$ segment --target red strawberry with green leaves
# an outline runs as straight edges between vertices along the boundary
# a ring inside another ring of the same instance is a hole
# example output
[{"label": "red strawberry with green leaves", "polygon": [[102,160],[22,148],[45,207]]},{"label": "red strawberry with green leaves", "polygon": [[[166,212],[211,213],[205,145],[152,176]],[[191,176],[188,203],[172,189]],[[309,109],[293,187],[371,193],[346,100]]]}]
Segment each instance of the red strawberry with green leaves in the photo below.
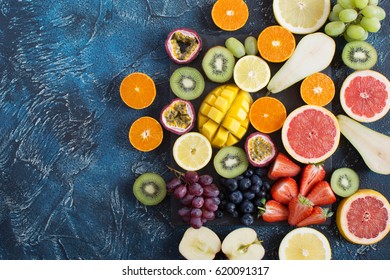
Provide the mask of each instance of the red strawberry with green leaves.
[{"label": "red strawberry with green leaves", "polygon": [[319,181],[313,188],[310,192],[307,197],[314,205],[319,206],[323,205],[332,204],[336,201],[336,197],[330,185],[327,181]]},{"label": "red strawberry with green leaves", "polygon": [[288,207],[282,204],[275,200],[269,200],[265,203],[264,207],[259,207],[260,212],[259,213],[262,217],[265,222],[275,222],[284,221],[288,219],[289,213]]},{"label": "red strawberry with green leaves", "polygon": [[300,184],[299,193],[304,196],[307,196],[308,194],[311,190],[316,184],[324,179],[326,174],[325,170],[322,164],[309,164],[304,167],[302,171]]},{"label": "red strawberry with green leaves", "polygon": [[285,177],[293,177],[297,175],[298,175],[301,170],[301,167],[294,162],[284,154],[280,152],[279,152],[275,159],[271,165],[268,172],[268,178],[272,180],[277,180],[278,178]]},{"label": "red strawberry with green leaves", "polygon": [[322,208],[318,206],[315,206],[313,209],[312,213],[309,216],[298,223],[297,224],[298,227],[302,227],[310,225],[315,225],[324,223],[329,216],[330,218],[333,214],[333,212],[329,212],[329,209],[327,208]]},{"label": "red strawberry with green leaves", "polygon": [[299,195],[291,200],[288,205],[289,213],[288,222],[291,226],[296,225],[303,220],[310,216],[313,210],[313,203],[305,197],[299,194]]},{"label": "red strawberry with green leaves", "polygon": [[299,192],[298,191],[298,185],[294,178],[289,177],[285,177],[277,180],[272,186],[270,190],[270,193],[273,199],[283,204],[288,205],[291,199],[297,196]]}]

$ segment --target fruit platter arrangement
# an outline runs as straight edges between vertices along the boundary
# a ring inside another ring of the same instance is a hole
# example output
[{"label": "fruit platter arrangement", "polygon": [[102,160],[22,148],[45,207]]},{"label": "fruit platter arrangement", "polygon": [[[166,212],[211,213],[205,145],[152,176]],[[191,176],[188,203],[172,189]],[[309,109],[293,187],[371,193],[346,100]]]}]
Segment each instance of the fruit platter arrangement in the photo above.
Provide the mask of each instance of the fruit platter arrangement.
[{"label": "fruit platter arrangement", "polygon": [[[332,157],[339,147],[340,139],[344,137],[350,142],[371,172],[384,175],[390,175],[390,137],[371,128],[369,124],[387,116],[390,106],[390,81],[381,73],[371,69],[379,62],[375,46],[366,41],[370,34],[379,32],[386,13],[377,0],[307,0],[273,1],[273,12],[277,25],[266,26],[257,36],[234,33],[246,24],[250,11],[244,0],[217,0],[210,11],[212,19],[219,31],[215,34],[201,34],[189,26],[173,29],[167,36],[164,45],[171,63],[169,80],[171,95],[159,115],[159,119],[143,115],[130,126],[129,139],[133,148],[146,152],[154,150],[164,141],[169,141],[171,150],[170,178],[163,179],[160,173],[144,173],[135,180],[133,190],[135,196],[143,205],[154,206],[170,196],[173,224],[187,227],[178,249],[185,259],[213,259],[221,250],[228,259],[262,259],[266,253],[253,228],[268,225],[290,226],[291,230],[280,243],[279,259],[330,259],[332,255],[328,240],[318,229],[317,225],[328,225],[335,214],[338,232],[348,241],[357,244],[375,244],[385,238],[390,229],[390,205],[387,198],[377,190],[361,186],[358,171],[347,166],[333,168]],[[125,104],[134,109],[147,108],[156,98],[156,88],[153,80],[145,73],[132,73],[121,82],[120,95]],[[352,72],[342,83],[341,89],[337,91],[330,66],[338,49],[340,43],[342,63]],[[221,240],[211,228],[214,225],[234,225],[238,228]],[[332,110],[332,101],[338,97],[344,113],[335,116]]]}]

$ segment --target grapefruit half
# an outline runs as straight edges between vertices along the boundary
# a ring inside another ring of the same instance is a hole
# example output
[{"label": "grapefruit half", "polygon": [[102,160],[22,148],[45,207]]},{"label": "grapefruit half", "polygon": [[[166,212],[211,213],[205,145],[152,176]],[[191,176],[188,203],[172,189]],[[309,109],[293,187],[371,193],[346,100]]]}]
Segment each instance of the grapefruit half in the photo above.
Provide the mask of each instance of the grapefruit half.
[{"label": "grapefruit half", "polygon": [[390,231],[390,205],[387,199],[380,193],[374,190],[368,189],[359,189],[356,193],[349,197],[342,200],[338,207],[336,215],[336,224],[342,236],[350,242],[357,244],[367,245],[376,243],[383,239]]},{"label": "grapefruit half", "polygon": [[352,118],[361,122],[373,122],[385,116],[390,108],[390,82],[386,77],[378,72],[371,70],[365,70],[361,71],[356,71],[348,76],[343,83],[340,92],[340,99],[343,110]]},{"label": "grapefruit half", "polygon": [[296,160],[304,164],[315,163],[319,163],[324,161],[332,155],[336,150],[338,146],[340,138],[340,129],[336,117],[328,110],[322,107],[314,105],[305,105],[296,109],[289,114],[282,128],[282,142],[287,152]]}]

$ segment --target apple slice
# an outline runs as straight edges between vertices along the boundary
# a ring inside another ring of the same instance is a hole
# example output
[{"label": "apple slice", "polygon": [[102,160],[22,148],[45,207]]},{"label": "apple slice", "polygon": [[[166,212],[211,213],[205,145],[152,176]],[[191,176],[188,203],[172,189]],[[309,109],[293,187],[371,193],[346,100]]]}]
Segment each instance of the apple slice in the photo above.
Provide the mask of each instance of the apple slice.
[{"label": "apple slice", "polygon": [[185,232],[179,245],[179,251],[183,257],[189,260],[210,260],[214,259],[216,254],[221,250],[221,242],[219,238],[213,231],[206,227],[202,227],[197,229],[190,227]]},{"label": "apple slice", "polygon": [[244,227],[235,230],[228,234],[225,238],[222,243],[222,250],[225,255],[231,260],[259,260],[263,258],[265,253],[265,250],[258,238],[256,231],[251,228]]}]

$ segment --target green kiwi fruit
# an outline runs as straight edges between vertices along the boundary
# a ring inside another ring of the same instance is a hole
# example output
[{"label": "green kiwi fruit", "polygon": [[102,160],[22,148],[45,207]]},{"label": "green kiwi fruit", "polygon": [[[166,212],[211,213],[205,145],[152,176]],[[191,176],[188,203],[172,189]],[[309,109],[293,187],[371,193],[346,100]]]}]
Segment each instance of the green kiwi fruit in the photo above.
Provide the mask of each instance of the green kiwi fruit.
[{"label": "green kiwi fruit", "polygon": [[202,75],[196,68],[187,66],[181,67],[176,69],[172,74],[170,78],[170,86],[173,93],[178,97],[185,100],[191,100],[195,99],[200,96],[203,92],[205,87],[205,83],[204,79]]},{"label": "green kiwi fruit", "polygon": [[138,177],[135,181],[133,185],[133,192],[136,198],[143,204],[149,206],[156,205],[162,201],[166,196],[167,192],[166,188],[166,184],[163,178],[159,175],[155,173],[144,173]]},{"label": "green kiwi fruit", "polygon": [[376,64],[377,60],[377,53],[375,48],[370,43],[363,41],[353,41],[348,43],[347,43],[343,49],[342,54],[342,59],[346,66],[350,67],[351,69],[358,70],[366,70],[372,68]]},{"label": "green kiwi fruit", "polygon": [[202,67],[207,77],[212,81],[218,83],[223,83],[229,81],[232,77],[235,63],[235,59],[231,51],[225,47],[221,46],[214,46],[208,50],[203,58],[202,63]]},{"label": "green kiwi fruit", "polygon": [[336,194],[342,197],[347,197],[353,194],[358,190],[359,186],[359,177],[357,173],[353,170],[349,168],[345,167],[337,169],[332,173],[332,174],[330,182],[331,187],[335,194]]},{"label": "green kiwi fruit", "polygon": [[221,176],[225,178],[233,178],[240,175],[246,171],[248,167],[249,163],[247,159],[245,151],[242,148],[234,146],[227,146],[229,147],[224,147],[218,151],[218,152],[215,156],[213,161],[214,167],[217,173]]}]

